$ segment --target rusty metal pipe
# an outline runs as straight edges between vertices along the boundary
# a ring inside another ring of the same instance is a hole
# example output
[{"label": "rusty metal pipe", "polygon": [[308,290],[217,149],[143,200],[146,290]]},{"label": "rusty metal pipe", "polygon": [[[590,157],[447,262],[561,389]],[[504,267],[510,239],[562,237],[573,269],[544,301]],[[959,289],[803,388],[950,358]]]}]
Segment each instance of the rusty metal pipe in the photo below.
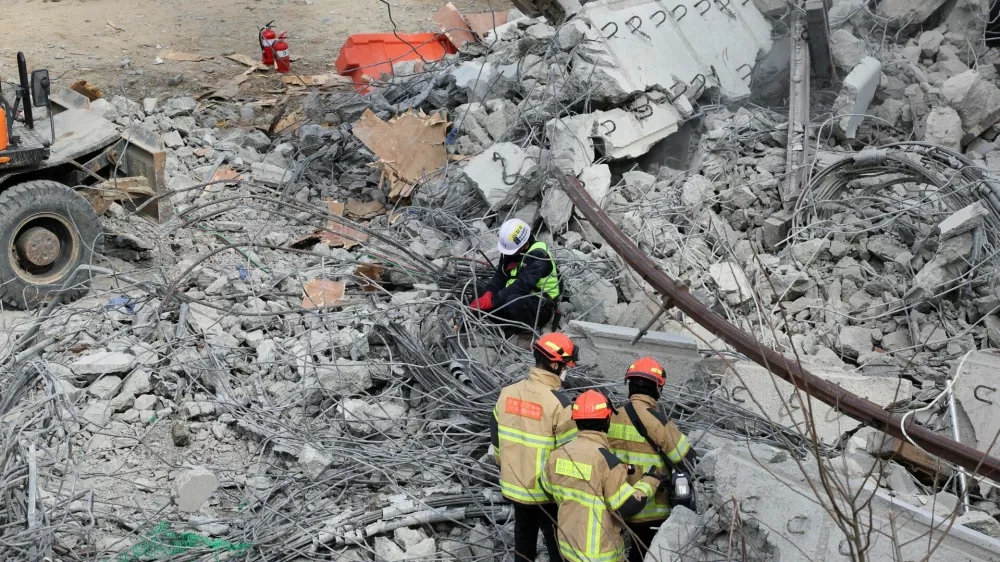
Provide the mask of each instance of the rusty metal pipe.
[{"label": "rusty metal pipe", "polygon": [[[629,266],[678,309],[759,365],[841,413],[904,441],[900,417],[891,414],[874,403],[864,399],[810,373],[795,360],[787,358],[762,344],[711,310],[664,272],[625,235],[584,189],[577,179],[559,174],[558,183],[583,215]],[[1000,460],[915,424],[912,417],[907,421],[906,433],[913,442],[930,453],[982,476],[1000,482]]]}]

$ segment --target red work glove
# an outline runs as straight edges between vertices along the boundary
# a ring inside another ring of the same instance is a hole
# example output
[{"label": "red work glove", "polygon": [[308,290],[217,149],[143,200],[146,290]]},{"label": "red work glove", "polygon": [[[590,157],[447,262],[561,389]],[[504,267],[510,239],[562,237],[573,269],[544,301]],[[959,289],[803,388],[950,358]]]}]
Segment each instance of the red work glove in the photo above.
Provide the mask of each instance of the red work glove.
[{"label": "red work glove", "polygon": [[470,304],[470,308],[474,310],[488,311],[493,308],[493,296],[492,292],[487,292],[481,296]]}]

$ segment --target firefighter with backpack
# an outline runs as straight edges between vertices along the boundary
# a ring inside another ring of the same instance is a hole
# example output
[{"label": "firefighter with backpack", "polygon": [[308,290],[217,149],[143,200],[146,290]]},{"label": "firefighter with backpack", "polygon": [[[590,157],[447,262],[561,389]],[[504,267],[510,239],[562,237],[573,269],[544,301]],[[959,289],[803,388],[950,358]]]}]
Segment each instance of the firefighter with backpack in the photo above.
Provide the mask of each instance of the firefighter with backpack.
[{"label": "firefighter with backpack", "polygon": [[634,484],[640,480],[643,474],[651,471],[665,479],[665,485],[660,488],[640,512],[626,518],[626,525],[632,540],[632,547],[628,555],[628,562],[642,562],[658,528],[670,515],[672,505],[685,505],[694,510],[694,499],[689,468],[697,457],[687,438],[674,423],[656,409],[656,404],[666,381],[662,367],[653,357],[643,357],[630,364],[625,376],[629,397],[628,403],[613,415],[608,433],[611,452],[624,462],[636,467],[635,473],[629,476],[629,483]]}]

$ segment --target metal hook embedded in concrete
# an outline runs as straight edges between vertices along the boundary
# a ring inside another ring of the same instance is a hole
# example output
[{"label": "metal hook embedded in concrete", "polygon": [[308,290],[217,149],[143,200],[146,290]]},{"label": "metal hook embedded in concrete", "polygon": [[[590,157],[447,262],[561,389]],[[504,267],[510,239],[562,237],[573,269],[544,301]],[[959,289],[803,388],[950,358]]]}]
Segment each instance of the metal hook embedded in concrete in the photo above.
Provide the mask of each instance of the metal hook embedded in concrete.
[{"label": "metal hook embedded in concrete", "polygon": [[[740,78],[745,81],[751,77],[753,72],[753,68],[748,64],[744,64],[736,68],[738,73],[741,73]],[[747,69],[744,71],[743,69]]]},{"label": "metal hook embedded in concrete", "polygon": [[987,404],[992,405],[994,404],[994,401],[985,399],[980,395],[980,391],[983,389],[987,390],[991,392],[996,392],[997,388],[984,385],[977,385],[974,389],[974,397],[978,400]]},{"label": "metal hook embedded in concrete", "polygon": [[611,34],[606,36],[605,39],[609,39],[615,36],[618,30],[618,26],[616,22],[609,22],[601,28],[602,33],[610,26],[614,26],[614,30]]},{"label": "metal hook embedded in concrete", "polygon": [[707,6],[704,10],[700,11],[699,15],[703,16],[709,11],[711,7],[711,3],[710,0],[700,0],[693,6],[697,9],[699,5],[703,4],[707,4]]},{"label": "metal hook embedded in concrete", "polygon": [[617,128],[615,123],[611,120],[606,120],[600,123],[601,126],[606,126],[610,124],[611,129],[603,134],[605,135],[609,135],[615,132],[616,128]]},{"label": "metal hook embedded in concrete", "polygon": [[[677,6],[671,10],[671,15],[674,16],[675,20],[679,22],[688,14],[688,8],[682,4]],[[683,9],[683,13],[679,16],[676,15],[676,11],[679,9]]]},{"label": "metal hook embedded in concrete", "polygon": [[[659,27],[661,25],[666,21],[667,17],[666,12],[662,10],[659,10],[650,15],[650,20],[655,22],[655,27]],[[656,23],[655,17],[659,15],[663,17]]]}]

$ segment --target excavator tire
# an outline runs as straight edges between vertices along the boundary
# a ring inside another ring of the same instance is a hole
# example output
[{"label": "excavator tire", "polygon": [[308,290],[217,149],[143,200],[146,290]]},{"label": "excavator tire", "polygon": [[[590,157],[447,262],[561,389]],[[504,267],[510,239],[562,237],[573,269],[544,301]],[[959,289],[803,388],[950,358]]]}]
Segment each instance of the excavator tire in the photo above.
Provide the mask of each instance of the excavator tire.
[{"label": "excavator tire", "polygon": [[[81,265],[91,263],[93,256],[101,251],[103,244],[103,232],[98,215],[88,201],[69,187],[54,181],[37,180],[18,184],[0,193],[0,247],[4,250],[0,259],[0,301],[15,308],[29,309],[44,303],[58,295],[67,279]],[[79,275],[61,296],[64,302],[80,298],[88,292],[90,283],[87,276]]]}]

